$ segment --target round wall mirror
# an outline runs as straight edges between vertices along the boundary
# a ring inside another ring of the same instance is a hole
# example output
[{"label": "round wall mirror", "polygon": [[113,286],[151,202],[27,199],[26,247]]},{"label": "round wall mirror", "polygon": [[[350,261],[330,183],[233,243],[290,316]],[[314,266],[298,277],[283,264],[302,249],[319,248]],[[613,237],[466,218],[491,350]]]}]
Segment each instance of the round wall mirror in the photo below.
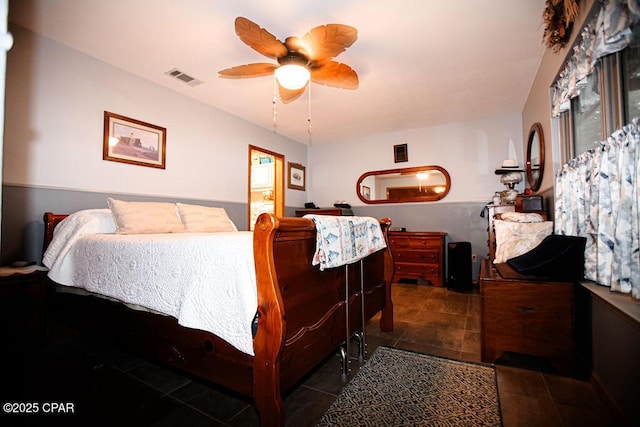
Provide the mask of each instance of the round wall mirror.
[{"label": "round wall mirror", "polygon": [[448,194],[451,184],[449,173],[442,166],[428,166],[365,172],[358,180],[356,186],[356,192],[359,199],[368,204],[438,201]]},{"label": "round wall mirror", "polygon": [[539,190],[542,180],[544,169],[545,151],[545,145],[542,127],[540,123],[534,123],[531,127],[529,133],[527,149],[526,168],[527,181],[531,190],[535,192]]}]

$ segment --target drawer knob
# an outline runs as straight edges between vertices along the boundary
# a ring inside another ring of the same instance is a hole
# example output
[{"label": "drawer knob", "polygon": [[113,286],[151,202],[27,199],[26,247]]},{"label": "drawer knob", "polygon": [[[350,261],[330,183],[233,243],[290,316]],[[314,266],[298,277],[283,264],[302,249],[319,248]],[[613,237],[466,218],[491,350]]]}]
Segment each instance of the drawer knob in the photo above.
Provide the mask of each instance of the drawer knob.
[{"label": "drawer knob", "polygon": [[519,306],[515,309],[519,312],[526,313],[534,311],[534,308],[532,307],[527,307]]}]

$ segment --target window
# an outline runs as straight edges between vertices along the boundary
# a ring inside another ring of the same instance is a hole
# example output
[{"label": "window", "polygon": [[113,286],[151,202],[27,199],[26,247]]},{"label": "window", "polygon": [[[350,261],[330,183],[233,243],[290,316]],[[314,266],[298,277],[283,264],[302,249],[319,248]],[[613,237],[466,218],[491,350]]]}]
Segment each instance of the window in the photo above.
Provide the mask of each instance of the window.
[{"label": "window", "polygon": [[640,31],[635,31],[631,44],[624,50],[622,55],[623,65],[623,89],[624,93],[625,123],[629,123],[633,118],[640,117]]},{"label": "window", "polygon": [[573,146],[572,151],[574,157],[586,151],[595,147],[595,144],[603,139],[601,109],[600,85],[598,68],[593,73],[588,76],[586,86],[581,90],[580,95],[571,100],[570,112],[573,126],[572,127]]},{"label": "window", "polygon": [[571,99],[570,108],[565,112],[559,115],[560,128],[567,131],[559,134],[565,155],[562,160],[565,163],[590,149],[594,149],[598,143],[604,140],[616,130],[640,115],[640,32],[636,31],[633,42],[622,51],[618,53],[614,53],[602,58],[592,73],[587,76],[585,85],[580,89],[579,95]]},{"label": "window", "polygon": [[551,87],[552,103],[552,117],[557,119],[560,141],[561,163],[566,163],[605,140],[616,131],[640,115],[640,16],[635,8],[629,6],[627,0],[611,0],[606,2],[595,2],[585,21],[585,25],[576,41]]}]

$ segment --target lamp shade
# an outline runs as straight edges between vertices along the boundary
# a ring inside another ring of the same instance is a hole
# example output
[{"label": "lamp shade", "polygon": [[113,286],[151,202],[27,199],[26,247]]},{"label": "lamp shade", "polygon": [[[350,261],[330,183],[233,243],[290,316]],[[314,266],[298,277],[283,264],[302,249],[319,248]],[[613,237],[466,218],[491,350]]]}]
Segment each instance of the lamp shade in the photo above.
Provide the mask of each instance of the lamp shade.
[{"label": "lamp shade", "polygon": [[275,75],[280,85],[289,90],[297,90],[303,88],[309,80],[310,76],[309,70],[304,66],[293,64],[285,64],[287,65],[282,65],[275,70]]},{"label": "lamp shade", "polygon": [[501,183],[506,184],[504,185],[513,184],[517,184],[521,182],[523,178],[520,172],[508,172],[510,173],[503,174],[500,179]]}]

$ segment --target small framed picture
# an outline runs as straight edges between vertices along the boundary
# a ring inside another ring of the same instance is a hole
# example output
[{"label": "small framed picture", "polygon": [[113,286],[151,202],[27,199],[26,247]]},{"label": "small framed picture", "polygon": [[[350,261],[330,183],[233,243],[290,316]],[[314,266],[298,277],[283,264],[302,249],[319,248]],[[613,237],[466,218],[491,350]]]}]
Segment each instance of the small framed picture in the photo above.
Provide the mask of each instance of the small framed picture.
[{"label": "small framed picture", "polygon": [[407,162],[408,160],[408,149],[407,144],[397,144],[399,145],[394,145],[394,162],[396,163],[403,162]]},{"label": "small framed picture", "polygon": [[288,184],[288,188],[305,191],[305,177],[306,171],[305,166],[297,163],[288,162],[288,178],[289,176]]},{"label": "small framed picture", "polygon": [[154,125],[105,111],[104,120],[103,160],[118,162],[150,167],[165,169],[166,149],[166,128]]}]

